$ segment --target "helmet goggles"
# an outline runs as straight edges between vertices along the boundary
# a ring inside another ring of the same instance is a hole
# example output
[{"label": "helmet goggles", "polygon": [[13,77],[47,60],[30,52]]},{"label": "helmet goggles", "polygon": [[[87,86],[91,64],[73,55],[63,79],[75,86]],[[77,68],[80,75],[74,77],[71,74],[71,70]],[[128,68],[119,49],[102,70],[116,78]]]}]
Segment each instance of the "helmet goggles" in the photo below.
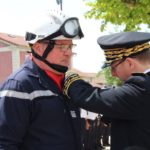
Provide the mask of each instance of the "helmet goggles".
[{"label": "helmet goggles", "polygon": [[76,39],[84,37],[84,36],[79,23],[78,18],[74,17],[70,18],[69,18],[66,20],[64,22],[59,28],[58,30],[57,30],[53,33],[45,37],[45,35],[30,33],[32,32],[26,32],[26,38],[25,36],[26,41],[30,41],[29,42],[35,39],[39,39],[35,41],[41,40],[45,40],[62,39],[64,39],[59,37],[60,36],[64,36],[66,38],[72,38],[70,39],[74,38]]},{"label": "helmet goggles", "polygon": [[76,17],[72,17],[72,18],[67,19],[60,27],[57,31],[45,38],[42,40],[51,40],[58,37],[58,36],[62,36],[61,35],[67,38],[73,38],[77,36],[79,36],[81,38],[84,36],[82,30],[81,30],[79,22],[77,18]]}]

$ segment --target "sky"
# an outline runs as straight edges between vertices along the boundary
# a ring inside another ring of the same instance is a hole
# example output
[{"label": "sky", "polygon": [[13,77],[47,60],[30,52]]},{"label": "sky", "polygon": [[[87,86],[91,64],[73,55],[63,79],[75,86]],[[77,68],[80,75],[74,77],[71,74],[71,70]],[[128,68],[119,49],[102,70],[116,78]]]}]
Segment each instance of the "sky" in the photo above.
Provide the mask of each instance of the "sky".
[{"label": "sky", "polygon": [[[101,70],[101,66],[103,65],[104,59],[105,61],[103,52],[97,43],[97,38],[102,35],[105,34],[100,32],[100,21],[97,21],[93,19],[85,19],[84,17],[84,13],[89,9],[85,4],[83,0],[63,0],[63,9],[64,13],[70,16],[73,16],[78,17],[85,37],[80,40],[74,42],[77,43],[76,51],[77,55],[73,56],[73,67],[83,72],[94,73],[96,73]],[[0,0],[0,17],[1,21],[0,26],[0,32],[12,34],[16,35],[20,35],[24,36],[28,28],[32,23],[32,22],[36,22],[41,15],[42,14],[47,14],[50,9],[56,9],[60,10],[60,5],[57,5],[56,0]]]}]

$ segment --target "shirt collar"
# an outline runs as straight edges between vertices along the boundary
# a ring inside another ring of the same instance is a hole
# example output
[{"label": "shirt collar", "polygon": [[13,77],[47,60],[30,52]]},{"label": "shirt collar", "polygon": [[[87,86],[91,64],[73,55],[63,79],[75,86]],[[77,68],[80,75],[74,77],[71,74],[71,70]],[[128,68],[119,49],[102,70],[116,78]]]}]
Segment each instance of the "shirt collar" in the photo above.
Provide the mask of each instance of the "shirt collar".
[{"label": "shirt collar", "polygon": [[64,74],[57,74],[51,71],[45,70],[45,72],[48,76],[49,77],[54,81],[60,90],[62,90],[62,82],[64,78]]}]

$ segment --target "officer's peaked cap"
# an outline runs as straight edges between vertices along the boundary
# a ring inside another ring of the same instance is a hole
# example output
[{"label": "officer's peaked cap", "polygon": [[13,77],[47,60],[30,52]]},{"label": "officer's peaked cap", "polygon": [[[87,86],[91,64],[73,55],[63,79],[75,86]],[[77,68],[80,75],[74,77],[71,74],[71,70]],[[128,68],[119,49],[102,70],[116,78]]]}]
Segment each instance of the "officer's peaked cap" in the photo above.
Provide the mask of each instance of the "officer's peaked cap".
[{"label": "officer's peaked cap", "polygon": [[110,64],[115,61],[141,52],[149,48],[150,48],[150,43],[149,45],[150,37],[150,33],[140,32],[119,32],[121,33],[110,34],[112,35],[107,35],[99,37],[97,41],[100,46],[104,51],[104,53],[106,57],[106,64]]}]

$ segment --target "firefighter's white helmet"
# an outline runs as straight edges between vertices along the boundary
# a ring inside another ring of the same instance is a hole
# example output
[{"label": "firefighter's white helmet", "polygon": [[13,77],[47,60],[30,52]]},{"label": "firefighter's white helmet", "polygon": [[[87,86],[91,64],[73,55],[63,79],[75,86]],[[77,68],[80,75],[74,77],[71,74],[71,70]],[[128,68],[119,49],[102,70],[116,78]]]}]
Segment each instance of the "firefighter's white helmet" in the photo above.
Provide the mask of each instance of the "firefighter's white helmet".
[{"label": "firefighter's white helmet", "polygon": [[84,36],[81,29],[78,19],[79,18],[73,17],[69,17],[65,15],[62,11],[55,10],[51,10],[49,15],[46,16],[44,20],[42,17],[42,21],[31,31],[31,30],[26,32],[26,36],[25,38],[28,43],[33,44],[40,40],[44,40],[45,39],[50,40],[54,40],[75,39],[79,39],[83,37]]}]

